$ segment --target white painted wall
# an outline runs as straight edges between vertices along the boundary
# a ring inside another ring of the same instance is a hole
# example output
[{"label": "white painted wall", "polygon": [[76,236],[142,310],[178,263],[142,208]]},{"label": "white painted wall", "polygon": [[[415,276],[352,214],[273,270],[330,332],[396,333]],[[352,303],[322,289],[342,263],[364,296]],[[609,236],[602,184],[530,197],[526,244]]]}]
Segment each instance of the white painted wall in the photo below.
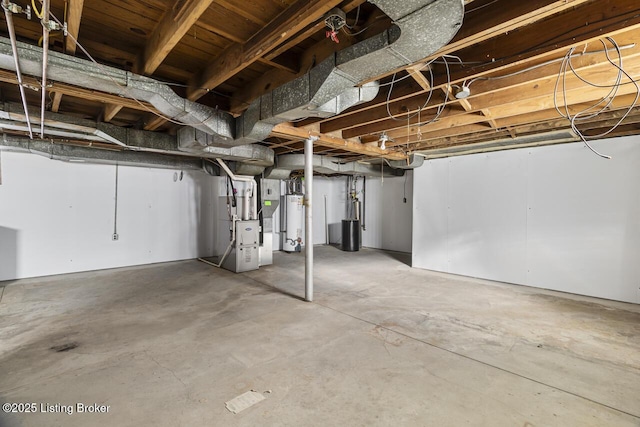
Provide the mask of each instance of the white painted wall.
[{"label": "white painted wall", "polygon": [[2,184],[0,188],[0,280],[5,280],[185,259],[210,255],[213,243],[211,181],[204,173],[185,171],[182,181],[174,182],[174,170],[169,170],[120,166],[117,227],[119,241],[113,241],[115,190],[115,166],[69,163],[51,160],[36,155],[4,152],[1,158]]},{"label": "white painted wall", "polygon": [[413,243],[413,266],[428,269],[617,300],[640,303],[640,145],[640,137],[628,137],[593,142],[595,148],[614,157],[608,161],[597,157],[580,143],[465,156],[429,161],[415,172]]},{"label": "white painted wall", "polygon": [[[406,252],[411,252],[413,180],[411,171],[405,177],[367,178],[365,203],[366,202],[365,222],[366,230],[362,232],[362,246],[367,247]],[[341,226],[342,220],[347,218],[347,177],[325,177],[315,176],[314,181],[314,197],[313,210],[314,232],[314,244],[341,244],[342,234]],[[357,185],[358,196],[362,202],[363,179],[359,177]],[[327,242],[326,231],[327,224],[329,228],[329,238]],[[407,204],[403,202],[406,187]],[[278,217],[281,209],[277,209]]]},{"label": "white painted wall", "polygon": [[[314,244],[341,243],[341,221],[346,218],[346,177],[314,177],[313,193],[314,201],[313,205],[314,235]],[[327,242],[326,231],[327,224],[329,228],[329,240]]]},{"label": "white painted wall", "polygon": [[368,178],[366,182],[366,200],[365,229],[362,236],[362,245],[368,247],[403,252],[412,252],[412,223],[413,201],[413,171],[407,171],[403,177]]}]

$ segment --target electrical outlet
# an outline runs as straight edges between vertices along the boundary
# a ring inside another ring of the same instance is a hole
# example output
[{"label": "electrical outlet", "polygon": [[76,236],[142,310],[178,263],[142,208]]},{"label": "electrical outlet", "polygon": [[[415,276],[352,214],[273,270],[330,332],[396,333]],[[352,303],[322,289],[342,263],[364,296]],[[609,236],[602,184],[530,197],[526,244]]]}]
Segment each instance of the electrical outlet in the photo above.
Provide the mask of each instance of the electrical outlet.
[{"label": "electrical outlet", "polygon": [[112,236],[112,240],[115,241],[117,241],[119,239],[119,235],[116,233],[115,232]]},{"label": "electrical outlet", "polygon": [[403,203],[407,203],[407,198],[405,198],[407,197],[403,198]]}]

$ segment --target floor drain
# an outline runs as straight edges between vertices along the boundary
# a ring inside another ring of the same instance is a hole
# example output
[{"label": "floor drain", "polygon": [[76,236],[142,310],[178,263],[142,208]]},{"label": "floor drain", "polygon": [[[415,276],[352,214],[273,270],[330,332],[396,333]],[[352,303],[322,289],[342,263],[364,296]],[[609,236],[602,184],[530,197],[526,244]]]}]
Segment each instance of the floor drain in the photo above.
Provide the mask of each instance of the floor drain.
[{"label": "floor drain", "polygon": [[73,349],[78,347],[78,343],[72,342],[68,343],[62,344],[61,345],[53,346],[50,349],[56,352],[65,352]]}]

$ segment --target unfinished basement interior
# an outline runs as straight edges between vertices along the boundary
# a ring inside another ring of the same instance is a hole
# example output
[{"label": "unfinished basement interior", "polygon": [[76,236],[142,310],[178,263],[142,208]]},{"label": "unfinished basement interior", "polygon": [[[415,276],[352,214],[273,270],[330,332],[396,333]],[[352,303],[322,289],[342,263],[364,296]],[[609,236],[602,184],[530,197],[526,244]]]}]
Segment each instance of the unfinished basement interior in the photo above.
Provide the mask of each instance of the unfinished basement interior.
[{"label": "unfinished basement interior", "polygon": [[0,337],[0,426],[521,426],[640,426],[640,4],[635,0],[96,0],[0,0]]}]

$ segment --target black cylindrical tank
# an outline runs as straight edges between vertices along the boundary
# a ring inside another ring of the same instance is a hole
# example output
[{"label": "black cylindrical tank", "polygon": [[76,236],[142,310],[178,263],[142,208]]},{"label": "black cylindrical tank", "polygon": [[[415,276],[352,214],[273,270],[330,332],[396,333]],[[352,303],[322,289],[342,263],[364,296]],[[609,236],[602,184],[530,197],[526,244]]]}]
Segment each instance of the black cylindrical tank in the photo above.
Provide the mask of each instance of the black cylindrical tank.
[{"label": "black cylindrical tank", "polygon": [[360,220],[342,220],[342,251],[358,251],[360,247]]}]

